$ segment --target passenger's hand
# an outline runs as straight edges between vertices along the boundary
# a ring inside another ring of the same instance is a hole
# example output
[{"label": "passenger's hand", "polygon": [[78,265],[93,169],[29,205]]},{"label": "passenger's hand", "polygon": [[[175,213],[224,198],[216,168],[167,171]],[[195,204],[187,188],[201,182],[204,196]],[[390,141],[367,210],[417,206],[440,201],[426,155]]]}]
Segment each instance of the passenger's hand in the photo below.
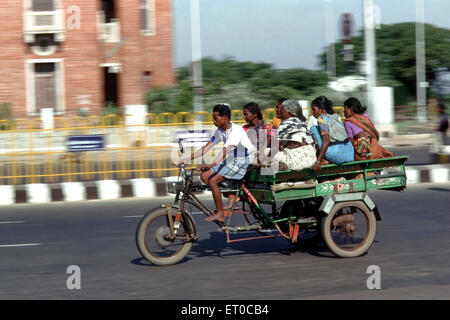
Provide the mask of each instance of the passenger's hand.
[{"label": "passenger's hand", "polygon": [[179,165],[183,164],[184,165],[188,164],[191,160],[189,157],[189,159],[187,158],[181,158],[180,161]]},{"label": "passenger's hand", "polygon": [[210,170],[212,166],[210,165],[201,165],[197,167],[196,170],[201,171],[206,171]]},{"label": "passenger's hand", "polygon": [[315,171],[319,171],[320,170],[322,165],[321,164],[320,162],[316,162],[314,165],[314,169]]},{"label": "passenger's hand", "polygon": [[260,168],[269,167],[270,165],[270,160],[261,160],[263,161],[258,160],[258,165]]}]

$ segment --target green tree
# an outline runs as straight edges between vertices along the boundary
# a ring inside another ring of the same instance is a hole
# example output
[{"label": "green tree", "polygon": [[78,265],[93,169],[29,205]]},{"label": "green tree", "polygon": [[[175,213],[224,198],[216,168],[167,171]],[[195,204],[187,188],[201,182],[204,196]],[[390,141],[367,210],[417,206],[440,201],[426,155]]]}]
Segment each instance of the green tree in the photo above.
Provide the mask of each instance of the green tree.
[{"label": "green tree", "polygon": [[[236,84],[247,80],[262,70],[272,70],[272,65],[267,63],[240,62],[231,57],[227,57],[222,60],[218,60],[210,57],[202,58],[202,67],[203,79],[206,84],[210,81],[218,82],[222,84]],[[190,76],[190,71],[191,65],[180,67],[177,71],[178,80],[188,80]]]},{"label": "green tree", "polygon": [[325,73],[321,71],[317,71],[295,68],[296,69],[274,70],[264,70],[256,74],[256,75],[248,81],[255,92],[259,92],[261,90],[265,90],[279,86],[285,87],[304,92],[306,94],[311,94],[313,87],[322,86],[327,83],[327,77]]},{"label": "green tree", "polygon": [[147,104],[149,108],[149,112],[154,113],[172,112],[173,113],[191,110],[192,106],[193,89],[191,83],[186,80],[184,81],[180,81],[177,85],[173,86],[169,86],[159,87],[154,88],[148,92],[146,98]]},{"label": "green tree", "polygon": [[[203,99],[205,110],[210,110],[215,103],[222,102],[229,103],[233,109],[241,109],[243,105],[251,101],[257,102],[263,108],[269,107],[273,108],[280,97],[285,97],[297,99],[305,99],[314,92],[314,88],[320,86],[324,87],[327,83],[327,75],[321,70],[308,70],[299,68],[278,70],[268,63],[240,62],[231,57],[227,57],[222,60],[207,57],[202,60],[204,92]],[[187,65],[177,69],[177,85],[154,88],[146,95],[150,113],[191,111],[193,94],[191,71],[191,66]]]},{"label": "green tree", "polygon": [[[416,88],[416,55],[415,26],[415,22],[407,22],[388,25],[382,25],[380,30],[376,30],[376,44],[378,77],[395,80],[405,85],[408,90],[409,94],[415,94]],[[441,28],[426,23],[425,28],[426,62],[426,75],[429,82],[434,81],[442,68],[450,70],[450,29]],[[338,77],[357,72],[357,61],[363,60],[364,44],[364,39],[361,31],[359,36],[355,37],[352,42],[354,46],[354,61],[350,62],[345,62],[341,53],[343,49],[344,44],[340,42],[335,43],[336,52],[338,53],[336,57],[336,72]],[[326,65],[326,48],[319,56],[320,63],[325,71]]]}]

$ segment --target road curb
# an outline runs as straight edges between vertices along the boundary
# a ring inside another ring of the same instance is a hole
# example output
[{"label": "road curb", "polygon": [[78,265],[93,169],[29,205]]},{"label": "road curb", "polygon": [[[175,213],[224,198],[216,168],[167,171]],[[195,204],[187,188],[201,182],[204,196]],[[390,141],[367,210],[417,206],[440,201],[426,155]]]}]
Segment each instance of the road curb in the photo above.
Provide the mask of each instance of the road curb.
[{"label": "road curb", "polygon": [[[169,196],[166,183],[176,181],[178,177],[165,177],[167,178],[147,179],[115,180],[105,180],[90,182],[70,182],[51,184],[33,184],[13,186],[9,185],[0,186],[0,205],[6,205],[30,203],[36,203],[69,202],[91,200],[108,200],[132,198],[147,198]],[[444,183],[450,181],[450,164],[436,165],[412,166],[406,166],[407,185],[426,183]],[[205,191],[204,194],[210,194],[210,191]]]},{"label": "road curb", "polygon": [[432,162],[438,164],[443,164],[450,163],[450,154],[442,153],[433,153],[431,154],[432,160]]}]

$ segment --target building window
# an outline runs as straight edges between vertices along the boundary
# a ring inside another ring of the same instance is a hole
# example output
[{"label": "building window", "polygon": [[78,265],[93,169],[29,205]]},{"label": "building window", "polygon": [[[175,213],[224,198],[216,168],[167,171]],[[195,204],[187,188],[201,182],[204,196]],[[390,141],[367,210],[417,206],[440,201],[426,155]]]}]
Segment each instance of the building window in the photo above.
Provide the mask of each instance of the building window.
[{"label": "building window", "polygon": [[39,111],[43,108],[51,108],[55,111],[57,111],[56,91],[55,70],[55,63],[36,63],[34,66],[35,97],[35,103],[36,111]]},{"label": "building window", "polygon": [[144,92],[147,93],[151,90],[152,86],[152,72],[150,71],[146,71],[144,72],[143,73],[143,82]]},{"label": "building window", "polygon": [[30,115],[39,114],[40,110],[44,108],[52,108],[55,113],[61,113],[65,111],[64,100],[64,84],[63,61],[62,59],[47,59],[43,60],[27,60],[25,65],[26,69],[26,84],[27,110]]},{"label": "building window", "polygon": [[140,0],[140,11],[141,29],[142,33],[146,35],[154,35],[155,33],[155,25],[154,4],[154,0]]},{"label": "building window", "polygon": [[54,11],[54,0],[33,0],[32,5],[32,10],[35,11]]},{"label": "building window", "polygon": [[113,0],[102,0],[102,10],[104,14],[105,20],[104,22],[107,23],[111,23],[115,18],[116,20],[116,14],[115,1]]}]

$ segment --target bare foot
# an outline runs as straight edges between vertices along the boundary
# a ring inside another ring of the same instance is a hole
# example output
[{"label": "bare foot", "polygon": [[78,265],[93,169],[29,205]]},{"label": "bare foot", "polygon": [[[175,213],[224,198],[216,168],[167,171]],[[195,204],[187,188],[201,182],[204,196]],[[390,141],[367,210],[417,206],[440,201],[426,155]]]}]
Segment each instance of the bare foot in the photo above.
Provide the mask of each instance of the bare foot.
[{"label": "bare foot", "polygon": [[204,221],[209,222],[218,221],[223,223],[224,221],[224,214],[221,212],[216,212],[216,213],[204,219]]}]

